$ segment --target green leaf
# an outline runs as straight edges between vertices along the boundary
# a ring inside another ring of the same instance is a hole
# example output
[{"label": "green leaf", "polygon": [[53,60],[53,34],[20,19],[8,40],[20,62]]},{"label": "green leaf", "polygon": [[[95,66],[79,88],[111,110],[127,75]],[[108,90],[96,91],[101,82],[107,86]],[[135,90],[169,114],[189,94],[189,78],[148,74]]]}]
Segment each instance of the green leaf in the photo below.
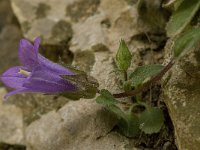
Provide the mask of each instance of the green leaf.
[{"label": "green leaf", "polygon": [[196,13],[199,9],[200,5],[200,0],[184,0],[173,14],[170,19],[170,20],[167,25],[166,30],[167,30],[167,34],[169,37],[174,36],[182,32],[185,28],[190,22]]},{"label": "green leaf", "polygon": [[137,68],[136,69],[133,73],[130,74],[129,78],[131,81],[132,88],[133,87],[137,87],[137,86],[142,84],[145,80],[146,79],[155,75],[159,73],[164,67],[163,65],[157,64],[153,64],[149,65],[145,65]]},{"label": "green leaf", "polygon": [[119,69],[125,71],[128,69],[131,63],[132,56],[124,40],[121,40],[120,45],[118,51],[116,55],[116,62]]},{"label": "green leaf", "polygon": [[140,127],[141,130],[147,134],[150,134],[159,132],[164,123],[164,116],[162,110],[158,108],[154,107],[155,108],[149,108],[145,110],[145,111],[141,113],[141,115],[139,119]]},{"label": "green leaf", "polygon": [[118,104],[118,102],[108,90],[102,89],[104,90],[101,90],[100,94],[101,95],[96,98],[96,102],[102,104],[106,105],[106,107],[108,110],[116,115],[119,121],[117,125],[122,133],[123,134],[128,137],[135,137],[140,133],[139,124],[139,120],[137,116],[129,112],[125,112],[120,109],[116,104]]},{"label": "green leaf", "polygon": [[200,28],[193,28],[189,30],[180,35],[175,41],[174,52],[174,57],[178,57],[182,52],[190,49],[200,43]]},{"label": "green leaf", "polygon": [[175,11],[184,0],[169,0],[167,3],[163,4],[163,7],[169,7],[173,5]]},{"label": "green leaf", "polygon": [[96,100],[97,103],[107,105],[113,105],[118,103],[118,102],[108,90],[103,89],[102,91],[101,89],[100,96],[97,97]]},{"label": "green leaf", "polygon": [[140,132],[139,125],[139,121],[138,117],[133,114],[130,114],[125,117],[127,118],[122,118],[119,122],[118,126],[120,130],[125,136],[130,137],[134,137],[138,136]]},{"label": "green leaf", "polygon": [[138,117],[131,113],[131,114],[126,113],[121,110],[121,109],[116,106],[112,105],[111,105],[107,107],[109,108],[108,109],[115,114],[116,114],[119,119],[119,121],[118,126],[120,130],[122,133],[123,134],[128,137],[133,137],[137,136],[140,132],[139,125],[139,121]]},{"label": "green leaf", "polygon": [[115,115],[119,118],[117,119],[126,118],[126,115],[118,106],[114,105],[108,105],[107,107],[109,111],[110,111],[115,114],[117,114]]}]

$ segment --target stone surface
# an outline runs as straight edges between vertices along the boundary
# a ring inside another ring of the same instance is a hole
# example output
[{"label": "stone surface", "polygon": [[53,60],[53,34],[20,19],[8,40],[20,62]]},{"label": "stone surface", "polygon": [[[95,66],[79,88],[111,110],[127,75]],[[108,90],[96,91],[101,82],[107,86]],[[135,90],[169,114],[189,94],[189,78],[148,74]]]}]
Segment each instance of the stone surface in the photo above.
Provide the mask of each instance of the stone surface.
[{"label": "stone surface", "polygon": [[30,93],[26,93],[24,94],[19,94],[9,97],[7,101],[5,102],[8,104],[13,104],[20,108],[21,108],[22,111],[24,116],[23,118],[25,126],[26,125],[28,125],[35,120],[40,118],[43,114],[50,112],[48,111],[56,110],[60,108],[69,101],[69,100],[63,97],[59,97],[51,95],[35,94]]},{"label": "stone surface", "polygon": [[101,23],[105,18],[105,16],[103,15],[97,14],[99,15],[92,16],[83,22],[77,23],[73,25],[74,34],[71,43],[71,47],[70,49],[74,52],[79,51],[77,50],[82,50],[82,51],[90,49],[90,51],[92,47],[94,47],[99,44],[107,46],[108,43],[107,42],[106,31],[103,27],[102,29]]},{"label": "stone surface", "polygon": [[9,24],[13,24],[14,23],[16,18],[15,18],[11,8],[10,3],[8,0],[0,0],[0,33],[2,29],[5,25]]},{"label": "stone surface", "polygon": [[138,15],[136,7],[136,4],[132,5],[126,1],[118,0],[87,0],[87,4],[84,0],[67,0],[69,1],[62,0],[58,3],[53,0],[42,0],[40,1],[36,0],[29,2],[25,0],[12,0],[12,7],[21,25],[24,36],[32,41],[36,36],[41,36],[43,45],[59,45],[63,43],[66,43],[72,38],[70,46],[70,50],[74,52],[80,50],[87,50],[100,45],[104,46],[105,48],[109,48],[115,54],[117,48],[121,37],[127,41],[131,41],[131,37],[132,37],[138,34],[151,31],[149,28],[137,23],[138,19]]},{"label": "stone surface", "polygon": [[[42,118],[34,122],[28,127],[26,131],[27,145],[30,150],[40,150],[42,149],[49,150],[60,149],[58,150],[71,149],[86,149],[91,146],[95,146],[96,142],[98,142],[98,138],[102,137],[107,135],[115,124],[115,119],[112,115],[108,115],[105,109],[100,106],[93,100],[83,100],[77,101],[71,101],[59,110],[50,112],[47,114],[42,116]],[[126,138],[118,136],[113,144],[117,144],[122,143]],[[105,143],[100,143],[103,145]]]},{"label": "stone surface", "polygon": [[91,75],[97,79],[99,83],[99,89],[103,89],[103,88],[107,89],[111,92],[118,92],[120,91],[118,85],[117,86],[118,80],[114,72],[115,67],[114,64],[114,60],[111,54],[109,54],[108,50],[107,52],[103,51],[99,51],[101,52],[95,52],[95,62],[91,71],[90,74]]},{"label": "stone surface", "polygon": [[188,54],[183,58],[177,62],[175,66],[173,67],[169,76],[169,79],[165,87],[164,92],[165,103],[166,103],[174,126],[177,146],[181,150],[199,150],[200,144],[200,125],[199,127],[200,119],[199,117],[200,113],[200,103],[199,99],[200,95],[200,82],[199,78],[200,72],[199,68],[200,66],[200,55],[199,50],[193,51],[195,50],[190,50]]},{"label": "stone surface", "polygon": [[[0,51],[1,51],[0,56],[0,66],[1,66],[0,70],[0,74],[6,70],[10,67],[14,65],[18,65],[17,61],[18,53],[18,43],[20,39],[22,36],[21,32],[13,13],[10,4],[11,3],[7,0],[0,0],[0,46],[1,44]],[[0,87],[0,149],[4,150],[9,147],[13,147],[11,146],[16,145],[24,144],[24,135],[23,116],[22,111],[17,107],[14,105],[8,105],[3,102],[4,100],[4,96],[7,92],[7,91],[4,87]]]},{"label": "stone surface", "polygon": [[18,63],[16,63],[18,58],[18,43],[22,35],[11,8],[10,4],[8,0],[0,0],[0,46],[1,44],[0,51],[1,51],[0,56],[0,66],[1,66],[0,70],[0,74],[6,70],[8,68],[14,65],[18,65]]},{"label": "stone surface", "polygon": [[21,32],[19,28],[13,25],[7,25],[7,26],[3,28],[1,33],[0,34],[0,46],[1,44],[0,51],[1,51],[0,55],[1,59],[0,60],[0,64],[1,68],[0,69],[0,73],[2,73],[8,69],[9,68],[15,65],[19,65],[18,56],[18,44],[21,37]]},{"label": "stone surface", "polygon": [[63,0],[58,2],[53,0],[35,0],[30,2],[25,0],[12,0],[11,3],[12,3],[12,7],[14,11],[17,16],[22,28],[25,37],[31,40],[33,40],[36,36],[40,36],[43,40],[43,44],[45,44],[58,45],[59,43],[68,41],[71,38],[72,34],[71,23],[69,23],[70,19],[70,18],[67,13],[66,15],[66,10],[67,6],[73,5],[75,3],[80,2],[80,0],[71,0],[65,1]]},{"label": "stone surface", "polygon": [[3,96],[5,95],[7,91],[6,92],[5,88],[0,88],[0,143],[5,142],[3,143],[16,144],[24,144],[24,136],[23,119],[23,115],[21,110],[14,105],[10,105],[2,104],[3,100]]}]

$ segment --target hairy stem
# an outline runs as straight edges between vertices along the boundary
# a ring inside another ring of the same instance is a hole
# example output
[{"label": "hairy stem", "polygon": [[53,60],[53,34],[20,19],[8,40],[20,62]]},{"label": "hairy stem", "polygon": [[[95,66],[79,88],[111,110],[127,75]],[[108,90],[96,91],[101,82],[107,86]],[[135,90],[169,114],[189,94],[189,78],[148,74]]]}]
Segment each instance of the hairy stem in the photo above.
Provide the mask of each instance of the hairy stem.
[{"label": "hairy stem", "polygon": [[124,80],[127,81],[128,80],[128,76],[127,71],[124,71]]},{"label": "hairy stem", "polygon": [[162,71],[161,69],[161,72],[148,81],[138,88],[134,90],[120,93],[114,94],[112,95],[116,98],[118,98],[129,97],[134,96],[139,93],[147,89],[151,86],[153,85],[162,78],[169,69],[173,66],[174,62],[174,60],[171,60],[163,69]]}]

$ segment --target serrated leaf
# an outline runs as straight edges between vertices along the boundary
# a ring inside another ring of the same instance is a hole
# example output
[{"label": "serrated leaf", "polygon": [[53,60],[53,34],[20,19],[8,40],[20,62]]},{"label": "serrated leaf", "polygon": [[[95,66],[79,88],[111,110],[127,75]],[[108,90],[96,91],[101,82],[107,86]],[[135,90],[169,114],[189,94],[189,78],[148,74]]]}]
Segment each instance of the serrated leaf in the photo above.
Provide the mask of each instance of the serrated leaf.
[{"label": "serrated leaf", "polygon": [[140,128],[144,133],[149,134],[155,133],[159,132],[162,127],[164,123],[164,116],[162,110],[158,108],[154,107],[155,108],[149,108],[147,109],[143,112],[141,114],[140,119],[139,117]]},{"label": "serrated leaf", "polygon": [[141,84],[148,78],[153,76],[159,73],[164,67],[163,65],[157,64],[152,64],[150,65],[146,65],[136,68],[136,70],[132,73],[130,74],[129,79],[130,81],[131,79],[131,85],[132,87],[136,87]]},{"label": "serrated leaf", "polygon": [[170,19],[166,27],[168,37],[174,36],[182,32],[184,29],[190,22],[196,13],[199,9],[200,5],[200,1],[198,0],[184,0],[173,14]]},{"label": "serrated leaf", "polygon": [[113,105],[118,103],[118,102],[108,90],[103,89],[103,90],[100,91],[100,96],[97,97],[96,100],[97,103],[107,105]]},{"label": "serrated leaf", "polygon": [[111,106],[108,106],[108,109],[115,114],[116,114],[119,119],[119,121],[118,126],[120,130],[122,133],[123,134],[128,137],[134,137],[138,135],[140,131],[139,126],[139,121],[138,117],[133,114],[129,114],[122,111],[119,107],[113,105],[109,105]]},{"label": "serrated leaf", "polygon": [[121,40],[119,48],[116,55],[116,62],[119,69],[125,71],[128,69],[131,63],[132,56],[129,50],[129,49],[126,44],[124,40]]},{"label": "serrated leaf", "polygon": [[180,35],[175,41],[174,52],[174,57],[177,57],[184,51],[188,50],[200,43],[200,28],[193,28],[189,30]]}]

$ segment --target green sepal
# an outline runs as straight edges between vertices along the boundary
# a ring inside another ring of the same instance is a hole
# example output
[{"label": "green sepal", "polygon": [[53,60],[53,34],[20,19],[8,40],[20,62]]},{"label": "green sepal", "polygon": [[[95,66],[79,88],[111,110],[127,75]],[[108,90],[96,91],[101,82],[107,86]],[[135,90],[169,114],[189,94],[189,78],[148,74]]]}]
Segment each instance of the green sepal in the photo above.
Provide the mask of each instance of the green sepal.
[{"label": "green sepal", "polygon": [[62,75],[61,77],[77,87],[77,90],[73,92],[66,92],[59,94],[61,95],[68,98],[73,100],[77,100],[81,98],[84,98],[89,99],[94,98],[97,92],[98,92],[98,88],[99,86],[98,81],[94,78],[82,72],[80,73],[82,74],[70,75]]},{"label": "green sepal", "polygon": [[96,100],[97,103],[107,105],[114,105],[118,103],[119,103],[108,90],[102,89],[100,92],[100,96],[97,97]]},{"label": "green sepal", "polygon": [[116,63],[119,69],[120,70],[125,71],[130,67],[132,56],[129,50],[129,49],[126,44],[124,40],[121,40],[119,48],[116,55]]}]

